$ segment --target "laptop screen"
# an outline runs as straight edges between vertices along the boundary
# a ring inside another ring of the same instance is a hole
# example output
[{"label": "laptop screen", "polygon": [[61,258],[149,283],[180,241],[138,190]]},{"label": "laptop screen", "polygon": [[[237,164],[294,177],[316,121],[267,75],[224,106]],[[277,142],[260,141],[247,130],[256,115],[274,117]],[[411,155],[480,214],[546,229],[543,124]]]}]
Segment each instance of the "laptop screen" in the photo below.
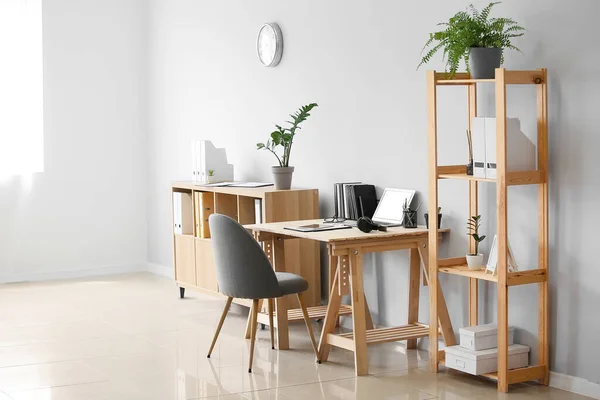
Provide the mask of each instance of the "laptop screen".
[{"label": "laptop screen", "polygon": [[403,212],[403,206],[406,200],[409,206],[410,205],[414,196],[415,190],[393,189],[387,188],[384,192],[380,200],[372,219],[376,222],[378,221],[392,223],[398,223],[402,222]]}]

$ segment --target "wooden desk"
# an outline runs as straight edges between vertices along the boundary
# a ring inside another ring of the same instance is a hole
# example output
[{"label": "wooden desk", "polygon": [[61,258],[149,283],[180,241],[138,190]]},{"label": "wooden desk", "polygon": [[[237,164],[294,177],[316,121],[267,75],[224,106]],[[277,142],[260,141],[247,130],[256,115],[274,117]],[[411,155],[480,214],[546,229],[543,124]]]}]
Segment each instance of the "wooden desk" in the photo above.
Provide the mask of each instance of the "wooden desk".
[{"label": "wooden desk", "polygon": [[[319,345],[319,357],[322,362],[327,361],[331,345],[354,351],[356,375],[368,375],[367,344],[371,344],[407,340],[407,348],[416,348],[416,339],[429,336],[429,325],[418,322],[420,275],[421,271],[428,282],[428,230],[422,227],[414,229],[406,229],[401,227],[391,228],[386,232],[363,233],[356,228],[341,230],[318,232],[300,232],[283,229],[287,227],[305,225],[313,223],[322,223],[322,219],[302,221],[247,225],[248,229],[253,231],[257,240],[265,243],[265,250],[276,271],[284,270],[284,240],[301,238],[327,243],[330,265],[330,294]],[[389,328],[374,328],[364,294],[362,254],[398,250],[410,250],[410,276],[408,314],[407,325]],[[288,310],[286,299],[277,299],[277,319],[276,324],[279,349],[285,349],[289,347],[287,318],[281,316],[296,314],[298,310]],[[438,283],[438,317],[441,333],[447,346],[456,343],[444,298]],[[353,314],[353,333],[334,334],[339,313]],[[351,306],[345,306],[340,303],[343,295],[351,295]],[[440,230],[440,236],[449,230]],[[421,270],[421,260],[426,267]]]}]

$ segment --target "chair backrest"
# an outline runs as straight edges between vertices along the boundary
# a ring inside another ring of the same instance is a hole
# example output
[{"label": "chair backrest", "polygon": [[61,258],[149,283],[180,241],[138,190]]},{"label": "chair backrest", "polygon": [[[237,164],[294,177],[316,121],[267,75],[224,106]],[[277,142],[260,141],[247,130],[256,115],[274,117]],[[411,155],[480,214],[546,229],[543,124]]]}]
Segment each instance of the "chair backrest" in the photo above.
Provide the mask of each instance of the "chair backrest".
[{"label": "chair backrest", "polygon": [[262,248],[247,230],[236,221],[227,216],[219,214],[212,214],[209,218],[209,224],[216,267],[219,290],[222,294],[236,298],[263,299],[280,297],[283,293],[280,288],[275,274],[271,265]]}]

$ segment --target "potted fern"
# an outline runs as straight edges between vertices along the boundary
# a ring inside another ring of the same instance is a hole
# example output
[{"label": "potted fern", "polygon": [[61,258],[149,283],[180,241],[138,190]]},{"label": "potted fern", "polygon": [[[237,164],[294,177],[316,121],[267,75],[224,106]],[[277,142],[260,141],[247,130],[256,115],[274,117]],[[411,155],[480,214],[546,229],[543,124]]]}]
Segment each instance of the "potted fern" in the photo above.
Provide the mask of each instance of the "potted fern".
[{"label": "potted fern", "polygon": [[447,73],[449,70],[449,79],[453,78],[459,67],[460,62],[464,59],[467,69],[473,79],[490,79],[495,77],[495,69],[500,67],[504,60],[504,49],[520,50],[512,44],[512,39],[524,35],[524,28],[511,18],[489,18],[492,8],[501,2],[491,2],[482,11],[477,10],[471,3],[467,11],[461,11],[457,13],[447,22],[439,23],[444,29],[431,34],[422,51],[428,50],[422,59],[418,67],[429,62],[433,56],[438,50],[442,49]]},{"label": "potted fern", "polygon": [[[276,125],[277,130],[273,131],[266,143],[257,143],[257,149],[270,151],[276,158],[279,165],[271,167],[274,175],[275,190],[286,190],[291,188],[292,177],[294,170],[294,166],[290,167],[289,164],[291,150],[297,130],[301,129],[299,125],[303,122],[310,116],[310,112],[313,108],[318,106],[315,102],[301,107],[294,114],[290,114],[292,121],[286,121],[291,126],[284,128],[279,125]],[[276,150],[282,146],[282,151],[279,155]]]},{"label": "potted fern", "polygon": [[478,270],[482,268],[483,264],[483,254],[478,253],[479,245],[486,237],[486,235],[479,235],[479,229],[481,225],[481,215],[477,215],[470,218],[467,223],[468,231],[467,235],[471,236],[475,242],[475,252],[467,254],[466,258],[469,270]]}]

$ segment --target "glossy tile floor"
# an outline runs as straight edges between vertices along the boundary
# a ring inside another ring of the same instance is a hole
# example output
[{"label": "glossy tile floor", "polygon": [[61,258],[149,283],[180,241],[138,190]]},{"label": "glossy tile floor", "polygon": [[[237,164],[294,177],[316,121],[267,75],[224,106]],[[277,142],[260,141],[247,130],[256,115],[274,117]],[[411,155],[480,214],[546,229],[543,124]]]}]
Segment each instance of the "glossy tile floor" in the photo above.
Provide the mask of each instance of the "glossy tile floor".
[{"label": "glossy tile floor", "polygon": [[[316,365],[304,325],[296,323],[291,329],[291,351],[271,351],[268,330],[259,331],[253,373],[247,373],[249,344],[242,336],[245,324],[244,308],[238,307],[230,313],[211,359],[206,359],[206,352],[225,301],[189,292],[189,298],[180,301],[177,288],[171,280],[144,273],[44,283],[0,285],[0,400],[138,400],[145,399],[162,400],[216,397],[223,399],[407,399],[490,399],[508,397],[497,393],[494,385],[489,382],[457,373],[444,371],[436,375],[427,371],[427,353],[423,351],[405,351],[400,344],[379,345],[369,348],[370,376],[354,378],[352,353],[338,349],[333,350],[328,363]],[[584,399],[584,397],[536,385],[522,385],[514,388],[508,399]]]}]

